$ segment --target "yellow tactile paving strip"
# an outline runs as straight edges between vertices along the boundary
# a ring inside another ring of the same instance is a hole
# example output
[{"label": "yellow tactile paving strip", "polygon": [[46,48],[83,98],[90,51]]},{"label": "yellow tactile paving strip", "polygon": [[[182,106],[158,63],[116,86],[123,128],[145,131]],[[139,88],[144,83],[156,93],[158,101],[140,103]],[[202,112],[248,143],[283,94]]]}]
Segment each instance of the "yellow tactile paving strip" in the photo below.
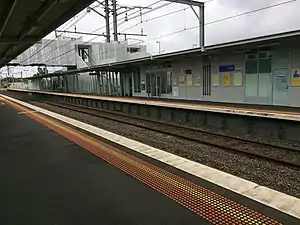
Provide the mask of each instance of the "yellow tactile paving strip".
[{"label": "yellow tactile paving strip", "polygon": [[[225,197],[215,193],[194,183],[180,177],[156,166],[124,152],[103,142],[62,124],[54,120],[36,113],[28,113],[26,115],[41,123],[96,155],[102,159],[152,188],[156,190],[197,214],[212,224],[223,225],[231,225],[236,224],[241,225],[246,224],[277,225],[281,223],[241,205]],[[27,108],[16,104],[5,99],[0,99],[20,111],[25,112],[30,112]]]}]

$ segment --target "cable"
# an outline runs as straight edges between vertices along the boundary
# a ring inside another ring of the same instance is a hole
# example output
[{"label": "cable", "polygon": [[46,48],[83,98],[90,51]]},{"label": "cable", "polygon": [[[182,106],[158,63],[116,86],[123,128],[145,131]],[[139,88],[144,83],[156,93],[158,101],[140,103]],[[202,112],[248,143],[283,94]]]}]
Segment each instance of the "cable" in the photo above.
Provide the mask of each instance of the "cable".
[{"label": "cable", "polygon": [[[29,59],[30,59],[34,56],[40,52],[56,40],[54,39],[50,40],[49,39],[48,43],[47,43],[41,48],[36,50],[32,55],[21,62],[21,64],[25,62]],[[72,26],[77,23],[85,17],[88,13],[89,12],[84,12],[83,15],[82,15],[74,22],[69,26],[66,28],[64,29],[67,30]],[[93,8],[97,7],[101,4],[99,4],[93,7]],[[59,37],[63,34],[59,35],[57,36]],[[82,13],[81,11],[79,14]],[[78,14],[77,17],[79,16]]]},{"label": "cable", "polygon": [[[44,48],[39,49],[28,58],[23,61],[22,62],[22,63],[26,62],[26,61],[34,56],[45,48],[50,44],[55,41],[55,40],[56,39],[52,40],[46,45],[42,47]],[[47,55],[50,54],[55,51],[59,48],[61,48],[77,40],[73,40],[65,44],[54,49],[47,54]],[[148,7],[150,7],[161,2],[162,2],[162,0],[158,0],[160,1],[157,1],[147,6]],[[101,27],[91,32],[92,33],[94,33],[100,30],[101,29],[103,29],[107,26],[102,26],[104,27]],[[128,16],[133,15],[137,13],[140,13],[140,11],[136,12],[134,12],[126,16]],[[125,17],[118,19],[118,21],[125,19]],[[96,37],[86,42],[85,43],[91,42],[90,41],[95,39]],[[110,23],[111,26],[114,23]],[[78,37],[80,38],[84,37],[82,36]]]},{"label": "cable", "polygon": [[[205,26],[212,24],[227,20],[242,16],[252,13],[268,9],[291,3],[296,1],[298,0],[291,0],[287,1],[275,4],[261,8],[253,10],[227,17],[213,21],[204,24],[207,25]],[[197,25],[192,27],[181,29],[183,30],[174,31],[174,32],[163,35],[161,35],[157,37],[155,37],[149,40],[144,41],[140,41],[133,44],[138,44],[147,42],[159,39],[165,37],[180,33],[185,32],[185,31],[194,29],[199,27],[199,25]],[[51,59],[46,61],[47,62],[51,61],[68,53],[74,50],[75,48],[72,49],[62,54]],[[104,54],[115,50],[109,50],[111,51],[106,51],[101,54]],[[93,39],[95,39],[94,37]]]},{"label": "cable", "polygon": [[[40,52],[48,46],[55,41],[55,39],[51,39],[53,40],[49,40],[47,43],[46,42],[44,46],[38,49],[32,54],[27,58],[20,63],[21,64],[22,64],[33,57],[34,56]],[[82,19],[88,14],[86,13],[85,13],[80,17],[67,28],[68,29]]]},{"label": "cable", "polygon": [[[146,14],[162,8],[168,5],[173,4],[171,3],[168,3],[164,4],[148,11],[143,14]],[[71,43],[76,41],[77,40],[73,40],[69,42],[52,50],[48,53],[46,54],[48,55],[55,51],[59,48],[61,48]],[[150,7],[163,1],[161,0],[159,0],[145,7]],[[93,34],[101,29],[103,29],[107,26],[103,26],[91,32]],[[128,16],[133,15],[137,13],[140,13],[140,11],[136,12],[134,12],[126,16]],[[95,37],[84,43],[85,44],[97,38],[98,37]],[[130,20],[131,20],[140,16],[140,15],[127,19]],[[118,19],[118,21],[125,19],[127,17],[123,17],[123,18]],[[74,50],[75,48],[70,50],[66,53],[68,53]],[[110,23],[111,26],[114,23]],[[32,57],[36,54],[34,54],[30,57]],[[60,56],[58,56],[54,58],[58,58]],[[51,60],[47,60],[46,62],[50,61]],[[118,25],[120,25],[124,23],[124,22],[120,24]],[[79,36],[82,37],[84,36]],[[44,47],[46,47],[45,45]]]},{"label": "cable", "polygon": [[151,21],[161,18],[171,15],[184,11],[190,8],[188,7],[181,9],[167,13],[156,17],[151,18],[146,20],[133,25],[121,31],[122,32],[126,31],[141,24],[150,22]]},{"label": "cable", "polygon": [[[219,22],[224,21],[238,17],[252,13],[268,9],[291,3],[296,1],[298,0],[290,0],[284,2],[275,4],[265,7],[253,10],[227,17],[206,23],[205,24],[206,26],[212,24]],[[159,39],[165,37],[180,33],[197,28],[200,26],[198,25],[192,27],[186,28],[163,35],[158,36],[153,38],[149,40],[141,41],[135,43],[133,44],[138,44],[147,42]],[[59,56],[58,57],[62,56],[74,50],[75,49],[72,49],[64,53]],[[109,50],[111,51],[106,51],[101,54],[104,54],[114,50]],[[51,60],[58,58],[56,57],[52,59],[45,62],[53,61]]]},{"label": "cable", "polygon": [[[70,26],[67,26],[69,22],[70,23],[74,21],[74,20],[82,16],[81,15],[81,14],[85,14],[87,12],[85,11],[81,11],[81,12],[76,15],[77,16],[72,17],[69,21],[62,25],[63,26],[59,29],[63,30],[67,30]],[[69,27],[67,28],[62,28],[64,27]]]},{"label": "cable", "polygon": [[[282,5],[291,3],[296,1],[298,0],[290,0],[285,2],[279,3],[265,7],[249,11],[235,15],[212,21],[205,23],[205,26],[220,22],[224,21],[238,17],[246,15],[252,13],[268,9],[280,6]],[[140,43],[144,43],[150,41],[159,39],[165,37],[173,35],[179,33],[194,29],[198,28],[199,26],[200,25],[195,25],[197,26],[194,26],[187,28],[163,35],[155,37],[149,40],[143,41],[138,42]],[[139,44],[137,43],[136,43],[134,44]]]}]

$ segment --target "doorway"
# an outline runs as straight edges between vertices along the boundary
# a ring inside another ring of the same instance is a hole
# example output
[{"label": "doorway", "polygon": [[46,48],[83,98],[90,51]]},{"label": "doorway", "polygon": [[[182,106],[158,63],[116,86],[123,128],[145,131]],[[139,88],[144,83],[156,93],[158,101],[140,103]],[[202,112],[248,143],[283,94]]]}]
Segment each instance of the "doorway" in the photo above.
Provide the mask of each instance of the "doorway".
[{"label": "doorway", "polygon": [[161,78],[159,74],[152,74],[151,79],[151,88],[152,86],[151,95],[153,97],[160,97],[161,95]]},{"label": "doorway", "polygon": [[123,73],[121,77],[122,81],[123,91],[122,95],[128,97],[132,97],[133,95],[132,78],[132,74],[128,73]]},{"label": "doorway", "polygon": [[147,89],[148,97],[160,97],[161,95],[161,75],[158,73],[154,73],[150,72],[152,73],[147,73],[146,76]]},{"label": "doorway", "polygon": [[276,105],[287,105],[287,98],[289,86],[289,69],[287,68],[282,68],[278,69],[273,69],[272,75],[273,73],[273,104]]},{"label": "doorway", "polygon": [[170,95],[173,93],[172,90],[172,71],[168,70],[156,70],[154,71],[150,71],[146,73],[146,79],[147,91],[148,97],[152,97],[157,98],[166,97],[166,95]]}]

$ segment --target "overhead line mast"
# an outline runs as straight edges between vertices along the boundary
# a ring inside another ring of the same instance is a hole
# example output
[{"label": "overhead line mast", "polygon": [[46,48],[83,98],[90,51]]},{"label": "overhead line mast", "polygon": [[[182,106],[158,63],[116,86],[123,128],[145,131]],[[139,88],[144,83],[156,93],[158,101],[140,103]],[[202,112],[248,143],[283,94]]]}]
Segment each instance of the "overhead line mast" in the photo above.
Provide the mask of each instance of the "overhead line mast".
[{"label": "overhead line mast", "polygon": [[[198,19],[199,23],[199,47],[200,47],[203,52],[204,50],[205,43],[205,39],[204,18],[204,2],[200,2],[191,0],[165,0],[165,1],[189,5],[195,14]],[[199,7],[199,15],[196,11],[194,7]]]}]

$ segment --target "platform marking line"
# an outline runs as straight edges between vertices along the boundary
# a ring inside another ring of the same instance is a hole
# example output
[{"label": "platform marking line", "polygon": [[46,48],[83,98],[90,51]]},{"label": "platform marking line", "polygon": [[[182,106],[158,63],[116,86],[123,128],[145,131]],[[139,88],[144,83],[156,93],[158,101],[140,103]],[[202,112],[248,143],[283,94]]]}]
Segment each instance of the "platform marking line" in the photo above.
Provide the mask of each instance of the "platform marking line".
[{"label": "platform marking line", "polygon": [[[261,214],[236,203],[229,199],[182,178],[167,171],[142,160],[96,139],[44,116],[37,114],[28,114],[26,115],[41,123],[101,158],[112,165],[118,168],[156,190],[172,199],[178,203],[194,212],[211,223],[219,225],[224,224],[256,224],[277,225],[281,223]],[[11,102],[7,100],[7,103],[17,109],[25,111],[29,109]]]},{"label": "platform marking line", "polygon": [[18,112],[18,115],[22,115],[36,113],[40,113],[37,111],[30,111],[24,112],[26,111],[24,111]]}]

